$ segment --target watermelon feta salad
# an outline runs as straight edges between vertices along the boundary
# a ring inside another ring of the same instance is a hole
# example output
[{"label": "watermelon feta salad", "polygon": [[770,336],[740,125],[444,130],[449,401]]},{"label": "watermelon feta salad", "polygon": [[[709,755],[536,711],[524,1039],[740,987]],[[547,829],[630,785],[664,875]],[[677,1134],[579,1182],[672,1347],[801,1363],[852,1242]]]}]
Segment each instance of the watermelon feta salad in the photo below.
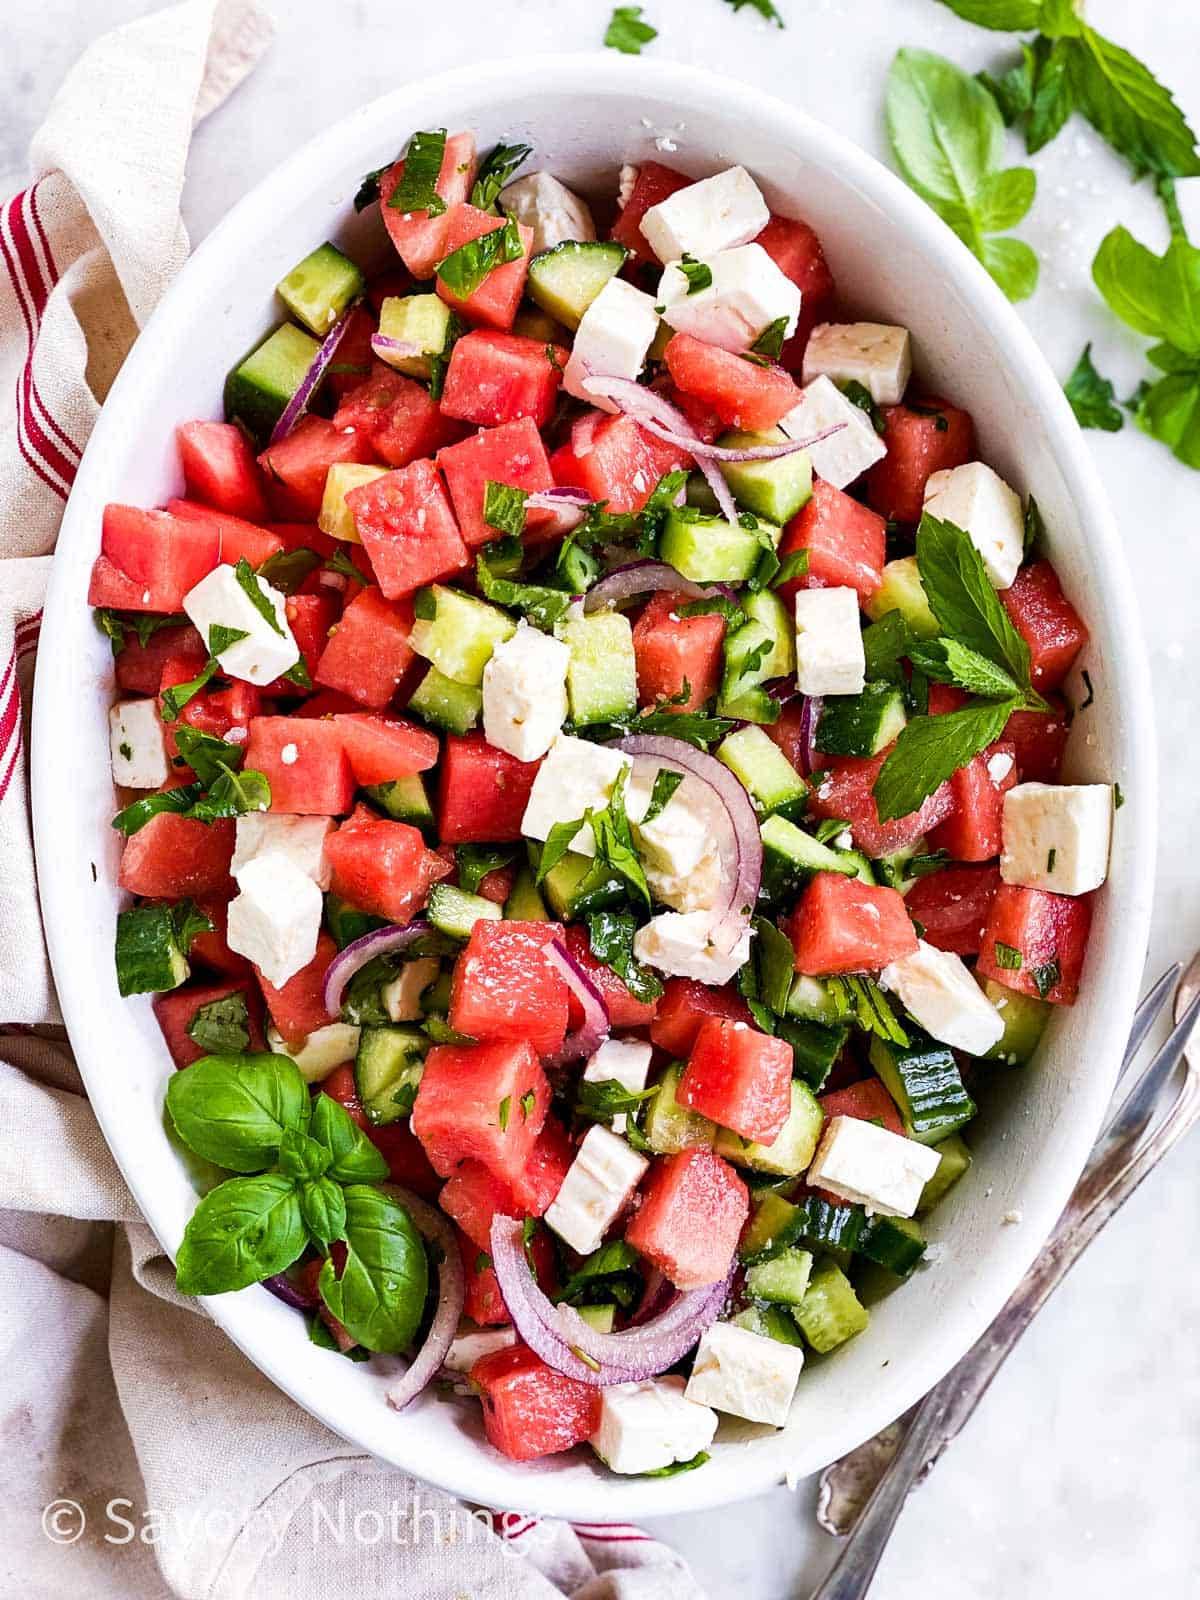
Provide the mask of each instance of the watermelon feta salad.
[{"label": "watermelon feta salad", "polygon": [[925,1251],[923,1219],[970,1167],[969,1126],[995,1075],[1029,1062],[1053,1007],[1076,1002],[1119,790],[1059,780],[1071,713],[1063,686],[1089,635],[1041,547],[1040,514],[977,456],[970,409],[924,387],[906,328],[848,319],[819,239],[805,221],[773,212],[741,166],[696,179],[652,161],[622,170],[610,224],[547,171],[517,176],[532,151],[436,130],[413,134],[402,158],[363,181],[358,208],[378,207],[387,262],[370,272],[326,242],[278,284],[285,319],[229,372],[222,419],[177,429],[183,495],[154,510],[108,505],[88,598],[116,653],[110,748],[123,846],[115,962],[122,994],[149,993],[176,1068],[165,1099],[177,1136],[231,1175],[200,1200],[177,1257],[180,1288],[207,1295],[262,1284],[306,1315],[313,1340],[342,1355],[406,1357],[388,1397],[402,1408],[435,1379],[478,1397],[489,1445],[518,1461],[587,1444],[614,1472],[663,1474],[702,1464],[722,1414],[782,1426],[805,1361],[864,1333],[872,1301],[915,1272]]}]

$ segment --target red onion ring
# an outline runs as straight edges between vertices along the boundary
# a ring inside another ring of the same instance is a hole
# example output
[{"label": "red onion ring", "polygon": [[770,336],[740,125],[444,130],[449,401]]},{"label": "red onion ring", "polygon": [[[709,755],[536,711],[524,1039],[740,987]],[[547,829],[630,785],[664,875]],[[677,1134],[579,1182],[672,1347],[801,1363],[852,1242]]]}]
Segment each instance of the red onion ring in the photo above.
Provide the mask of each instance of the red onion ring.
[{"label": "red onion ring", "polygon": [[757,817],[745,788],[733,773],[713,757],[676,738],[650,735],[634,735],[613,742],[611,746],[635,758],[643,756],[671,769],[693,777],[714,792],[730,823],[730,836],[717,842],[722,857],[724,901],[714,908],[710,938],[722,955],[730,953],[743,935],[755,910],[762,870],[762,846]]},{"label": "red onion ring", "polygon": [[507,1309],[521,1338],[549,1365],[596,1388],[658,1376],[682,1358],[723,1310],[734,1270],[717,1283],[679,1294],[659,1316],[637,1327],[606,1335],[592,1328],[573,1308],[551,1304],[528,1269],[523,1247],[523,1223],[497,1213],[492,1222],[490,1241],[493,1265]]},{"label": "red onion ring", "polygon": [[799,727],[801,770],[802,777],[810,777],[814,768],[815,737],[823,709],[823,696],[804,696]]},{"label": "red onion ring", "polygon": [[545,946],[545,954],[551,965],[559,972],[578,1001],[585,1015],[581,1027],[567,1035],[561,1049],[543,1058],[548,1067],[560,1067],[593,1054],[609,1035],[611,1025],[608,1010],[600,991],[583,967],[563,944],[556,940]]},{"label": "red onion ring", "polygon": [[268,444],[273,445],[288,437],[304,414],[320,381],[333,358],[348,327],[353,313],[359,303],[357,298],[347,308],[328,333],[300,384],[288,403],[272,431]]},{"label": "red onion ring", "polygon": [[620,566],[600,580],[589,590],[583,603],[584,613],[590,614],[606,606],[652,592],[668,592],[681,594],[691,599],[700,599],[727,592],[727,586],[702,585],[688,579],[667,563],[650,560],[640,560]]},{"label": "red onion ring", "polygon": [[295,1309],[306,1311],[313,1310],[320,1306],[321,1301],[318,1295],[308,1293],[302,1289],[283,1272],[262,1280],[262,1286],[283,1303]]},{"label": "red onion ring", "polygon": [[376,332],[371,335],[370,344],[372,352],[388,363],[390,359],[411,359],[427,354],[426,350],[420,345],[412,341],[401,340]]},{"label": "red onion ring", "polygon": [[329,964],[323,982],[323,998],[327,1013],[332,1019],[339,1016],[345,987],[356,972],[377,956],[401,950],[422,936],[432,931],[428,922],[423,919],[418,919],[404,926],[391,925],[369,932],[345,947]]},{"label": "red onion ring", "polygon": [[653,1268],[647,1278],[642,1297],[630,1320],[633,1325],[641,1325],[665,1309],[676,1293],[673,1285],[658,1268]]},{"label": "red onion ring", "polygon": [[399,1381],[387,1390],[387,1402],[398,1411],[411,1403],[440,1371],[457,1331],[465,1300],[465,1285],[461,1256],[453,1229],[442,1213],[401,1186],[384,1183],[381,1188],[408,1211],[414,1224],[425,1239],[439,1247],[442,1253],[438,1268],[438,1303],[426,1339]]},{"label": "red onion ring", "polygon": [[540,491],[535,491],[527,495],[524,505],[527,511],[543,511],[551,514],[553,522],[542,527],[541,534],[565,534],[571,532],[584,521],[588,509],[593,503],[591,495],[582,488],[564,486]]}]

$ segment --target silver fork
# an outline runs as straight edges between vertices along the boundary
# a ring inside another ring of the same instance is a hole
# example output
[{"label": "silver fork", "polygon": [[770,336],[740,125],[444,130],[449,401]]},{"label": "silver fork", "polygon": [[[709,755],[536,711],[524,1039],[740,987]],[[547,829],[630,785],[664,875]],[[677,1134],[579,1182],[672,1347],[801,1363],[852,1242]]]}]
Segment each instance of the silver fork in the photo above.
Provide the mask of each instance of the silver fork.
[{"label": "silver fork", "polygon": [[[999,1369],[1045,1301],[1093,1239],[1155,1166],[1200,1117],[1200,1075],[1184,1052],[1200,1010],[1200,952],[1193,959],[1176,990],[1173,1031],[1122,1099],[1129,1068],[1181,971],[1177,964],[1163,974],[1137,1009],[1112,1110],[1083,1173],[1049,1241],[986,1333],[949,1374],[906,1416],[825,1471],[817,1517],[827,1532],[850,1537],[812,1600],[863,1600],[909,1492],[925,1477],[969,1419]],[[1173,1098],[1146,1135],[1166,1099],[1162,1092],[1182,1060],[1185,1069]]]}]

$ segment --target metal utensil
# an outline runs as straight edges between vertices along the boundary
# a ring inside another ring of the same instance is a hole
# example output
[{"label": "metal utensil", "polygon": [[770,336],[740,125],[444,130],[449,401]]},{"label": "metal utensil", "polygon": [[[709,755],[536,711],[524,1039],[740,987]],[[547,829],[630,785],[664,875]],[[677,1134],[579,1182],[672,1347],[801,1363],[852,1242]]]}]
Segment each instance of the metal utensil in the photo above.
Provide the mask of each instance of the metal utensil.
[{"label": "metal utensil", "polygon": [[[1184,1051],[1200,1012],[1200,956],[1197,952],[1176,990],[1173,1030],[1123,1099],[1116,1095],[1116,1106],[1050,1239],[986,1334],[944,1379],[897,1424],[829,1468],[823,1475],[818,1517],[826,1531],[850,1537],[813,1600],[863,1600],[909,1491],[924,1478],[967,1422],[998,1371],[1042,1305],[1097,1234],[1156,1165],[1200,1117],[1200,1072],[1188,1062]],[[1128,1067],[1166,1000],[1179,968],[1177,964],[1160,978],[1138,1008],[1124,1059]],[[1182,1060],[1185,1070],[1173,1097],[1162,1094]]]}]

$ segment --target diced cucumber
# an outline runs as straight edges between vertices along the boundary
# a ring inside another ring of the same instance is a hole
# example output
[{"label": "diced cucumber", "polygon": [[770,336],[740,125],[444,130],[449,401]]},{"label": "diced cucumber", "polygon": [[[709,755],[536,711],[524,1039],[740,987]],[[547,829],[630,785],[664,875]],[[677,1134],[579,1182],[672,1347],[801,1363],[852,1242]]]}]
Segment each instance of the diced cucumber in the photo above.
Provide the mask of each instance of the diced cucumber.
[{"label": "diced cucumber", "polygon": [[480,920],[500,920],[502,916],[501,906],[485,897],[464,891],[452,885],[437,883],[430,889],[427,904],[427,917],[434,927],[451,937],[464,940],[469,938],[475,923]]},{"label": "diced cucumber", "polygon": [[764,692],[761,686],[765,679],[763,665],[772,648],[772,638],[767,629],[757,621],[748,620],[743,626],[725,637],[723,651],[723,674],[716,708],[719,715],[755,723],[770,723],[779,719],[780,705]]},{"label": "diced cucumber", "polygon": [[[744,582],[753,575],[764,549],[757,532],[729,522],[718,516],[709,516],[689,506],[669,510],[658,547],[661,558],[688,578],[698,582]],[[776,546],[783,530],[766,522],[760,522],[759,527]]]},{"label": "diced cucumber", "polygon": [[515,877],[512,889],[504,906],[504,917],[509,920],[530,921],[549,921],[549,915],[535,883],[533,875],[528,867],[522,867]]},{"label": "diced cucumber", "polygon": [[602,1333],[611,1333],[614,1326],[616,1307],[613,1302],[602,1304],[576,1306],[579,1316],[595,1330]]},{"label": "diced cucumber", "polygon": [[435,816],[423,774],[417,773],[404,778],[367,786],[364,791],[368,798],[392,819],[405,822],[417,827],[424,833],[428,833],[435,828]]},{"label": "diced cucumber", "polygon": [[1007,1066],[1027,1065],[1034,1053],[1054,1008],[1050,1002],[1026,995],[988,979],[982,982],[984,993],[996,1008],[1004,1025],[1004,1034],[982,1059],[993,1060]]},{"label": "diced cucumber", "polygon": [[445,676],[432,665],[410,698],[408,709],[434,727],[454,734],[465,734],[477,724],[482,708],[482,691],[476,687],[457,682]]},{"label": "diced cucumber", "polygon": [[423,1063],[430,1041],[419,1029],[400,1026],[362,1027],[354,1067],[355,1088],[359,1101],[369,1121],[376,1126],[386,1125],[408,1115],[423,1071]]},{"label": "diced cucumber", "polygon": [[809,1194],[801,1205],[802,1219],[797,1236],[813,1246],[827,1251],[848,1253],[856,1249],[867,1219],[863,1207],[847,1203],[829,1201],[816,1194]]},{"label": "diced cucumber", "polygon": [[652,1149],[659,1154],[674,1154],[692,1148],[712,1148],[717,1134],[716,1125],[705,1117],[680,1104],[675,1096],[682,1069],[682,1063],[672,1063],[659,1079],[659,1092],[645,1104],[643,1133]]},{"label": "diced cucumber", "polygon": [[381,466],[358,463],[334,463],[328,468],[317,523],[322,532],[345,542],[361,543],[352,512],[346,503],[345,497],[348,492],[385,475],[388,469]]},{"label": "diced cucumber", "polygon": [[918,878],[910,873],[910,864],[915,856],[927,852],[926,841],[922,838],[884,857],[878,858],[873,864],[879,882],[894,889],[905,895]]},{"label": "diced cucumber", "polygon": [[434,1014],[444,1017],[448,1011],[452,995],[453,976],[451,971],[444,970],[423,997],[426,1014]]},{"label": "diced cucumber", "polygon": [[967,1171],[971,1163],[970,1151],[960,1135],[952,1135],[938,1145],[939,1164],[923,1189],[917,1208],[917,1215],[923,1215],[930,1211]]},{"label": "diced cucumber", "polygon": [[688,477],[685,489],[685,504],[710,516],[718,515],[720,509],[717,500],[706,478],[700,472],[692,472]]},{"label": "diced cucumber", "polygon": [[763,848],[762,889],[772,902],[792,899],[815,873],[828,871],[850,876],[857,876],[857,864],[848,858],[849,853],[832,850],[781,815],[772,815],[763,822],[760,830]]},{"label": "diced cucumber", "polygon": [[872,885],[876,883],[876,878],[873,865],[865,853],[856,849],[850,848],[838,851],[844,860],[852,869],[853,875],[863,882]]},{"label": "diced cucumber", "polygon": [[794,618],[778,595],[773,590],[763,589],[743,596],[740,603],[748,618],[762,625],[771,637],[771,649],[762,662],[763,682],[794,673],[796,667]]},{"label": "diced cucumber", "polygon": [[730,1320],[733,1325],[759,1335],[793,1347],[800,1347],[803,1342],[792,1317],[778,1305],[765,1304],[747,1307],[733,1316]]},{"label": "diced cucumber", "polygon": [[791,1085],[791,1110],[783,1128],[771,1144],[763,1144],[747,1139],[723,1127],[717,1130],[715,1152],[736,1165],[783,1176],[799,1176],[810,1164],[818,1143],[824,1117],[808,1084],[794,1080]]},{"label": "diced cucumber", "polygon": [[411,649],[431,662],[443,676],[457,683],[475,687],[482,683],[484,668],[498,645],[516,633],[517,623],[497,606],[442,584],[418,591],[416,599],[416,617],[410,635]]},{"label": "diced cucumber", "polygon": [[453,314],[447,304],[434,292],[400,297],[387,297],[382,302],[379,315],[379,332],[381,336],[417,346],[419,353],[412,355],[399,355],[382,346],[374,352],[389,366],[408,376],[428,382],[431,374],[431,357],[443,355],[450,340]]},{"label": "diced cucumber", "polygon": [[716,757],[737,776],[747,790],[759,816],[779,815],[793,821],[803,815],[807,805],[808,785],[778,747],[760,727],[749,725],[730,733],[715,750]]},{"label": "diced cucumber", "polygon": [[952,1051],[912,1028],[909,1046],[894,1045],[875,1034],[869,1048],[869,1062],[898,1106],[907,1136],[927,1145],[935,1145],[957,1131],[975,1115],[976,1108],[964,1086]]},{"label": "diced cucumber", "polygon": [[791,1045],[793,1052],[793,1073],[815,1093],[820,1091],[844,1047],[849,1034],[849,1024],[842,1023],[831,1026],[813,1020],[782,1018],[779,1025],[779,1034]]},{"label": "diced cucumber", "polygon": [[365,281],[360,268],[331,243],[326,242],[313,251],[286,275],[277,286],[276,292],[294,317],[319,338],[323,338],[351,303],[364,289]]},{"label": "diced cucumber", "polygon": [[787,1002],[787,1012],[789,1016],[826,1025],[836,1025],[840,1018],[840,1012],[824,980],[799,973],[794,981]]},{"label": "diced cucumber", "polygon": [[268,336],[227,376],[224,392],[224,406],[227,420],[240,422],[261,447],[266,445],[271,431],[312,365],[320,349],[319,341],[291,323],[283,323]]},{"label": "diced cucumber", "polygon": [[585,312],[608,282],[620,271],[628,253],[623,246],[613,241],[584,241],[566,240],[533,257],[529,265],[527,292],[534,302],[570,330],[576,330]]},{"label": "diced cucumber", "polygon": [[858,1299],[848,1279],[834,1262],[825,1259],[813,1272],[803,1301],[793,1314],[807,1342],[817,1353],[827,1353],[864,1330],[869,1324],[869,1314]]},{"label": "diced cucumber", "polygon": [[797,1306],[803,1302],[813,1267],[813,1256],[808,1250],[788,1248],[777,1255],[748,1268],[745,1279],[745,1293],[752,1299]]},{"label": "diced cucumber", "polygon": [[883,569],[881,586],[864,605],[865,613],[875,622],[893,609],[900,611],[911,630],[918,638],[927,639],[938,636],[940,629],[927,600],[915,556],[908,556],[886,563]]},{"label": "diced cucumber", "polygon": [[521,304],[512,323],[512,333],[518,336],[535,340],[543,344],[565,345],[569,343],[569,332],[561,323],[537,306]]},{"label": "diced cucumber", "polygon": [[925,1243],[923,1232],[917,1223],[910,1218],[875,1215],[868,1218],[859,1236],[856,1248],[859,1253],[901,1278],[909,1276],[924,1255]]},{"label": "diced cucumber", "polygon": [[615,611],[584,615],[580,609],[574,608],[556,627],[556,634],[570,649],[567,679],[571,721],[578,727],[613,721],[631,714],[637,706],[637,673],[631,625],[627,617]]},{"label": "diced cucumber", "polygon": [[610,908],[620,903],[628,893],[628,885],[615,874],[602,876],[598,884],[585,890],[582,886],[596,864],[594,859],[568,850],[545,877],[541,886],[547,901],[556,918],[565,921],[577,920],[590,912]]},{"label": "diced cucumber", "polygon": [[907,721],[902,689],[888,682],[868,682],[859,695],[826,696],[814,743],[817,749],[828,754],[863,757],[875,756],[896,738]]},{"label": "diced cucumber", "polygon": [[675,332],[665,321],[660,321],[647,352],[646,362],[662,361],[665,355],[666,348]]},{"label": "diced cucumber", "polygon": [[757,1199],[754,1210],[743,1232],[739,1249],[739,1257],[745,1263],[750,1264],[767,1259],[793,1244],[800,1236],[806,1222],[805,1209],[792,1203],[769,1189]]},{"label": "diced cucumber", "polygon": [[[774,459],[745,462],[719,462],[719,468],[737,502],[751,512],[779,525],[786,523],[808,502],[812,493],[812,465],[807,451],[797,451]],[[786,436],[778,427],[762,433],[733,431],[721,435],[717,441],[719,446],[739,449],[786,442]]]},{"label": "diced cucumber", "polygon": [[324,919],[331,935],[340,950],[372,930],[386,925],[385,920],[355,908],[331,892],[326,892],[324,899]]}]

